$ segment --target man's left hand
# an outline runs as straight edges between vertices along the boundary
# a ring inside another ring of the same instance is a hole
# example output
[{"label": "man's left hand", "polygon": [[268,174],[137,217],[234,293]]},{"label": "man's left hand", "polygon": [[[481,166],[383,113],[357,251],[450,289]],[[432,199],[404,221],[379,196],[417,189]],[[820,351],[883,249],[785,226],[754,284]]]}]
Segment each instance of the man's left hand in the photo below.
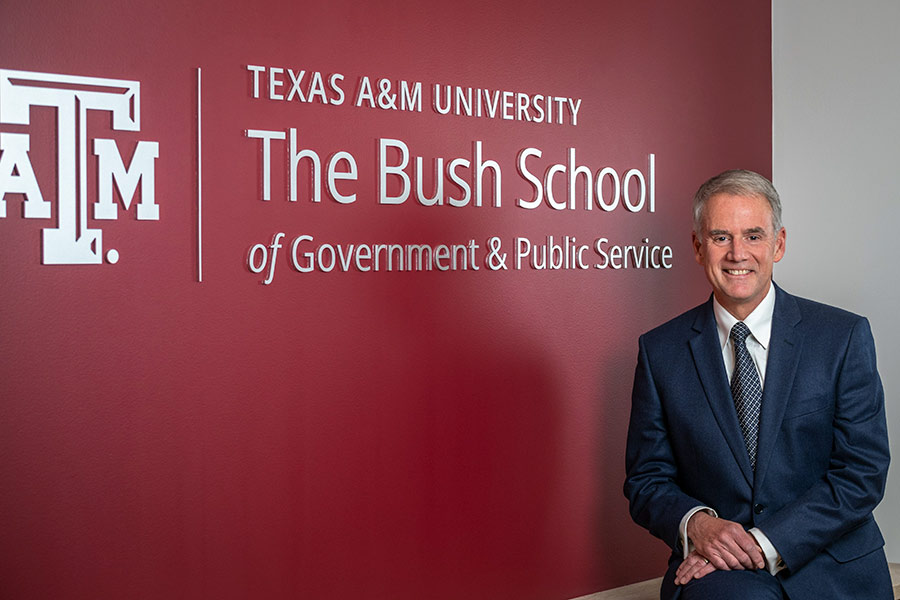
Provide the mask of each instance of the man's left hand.
[{"label": "man's left hand", "polygon": [[715,566],[707,559],[701,555],[696,551],[692,551],[684,560],[678,568],[676,572],[675,585],[682,585],[694,579],[699,579],[715,570]]}]

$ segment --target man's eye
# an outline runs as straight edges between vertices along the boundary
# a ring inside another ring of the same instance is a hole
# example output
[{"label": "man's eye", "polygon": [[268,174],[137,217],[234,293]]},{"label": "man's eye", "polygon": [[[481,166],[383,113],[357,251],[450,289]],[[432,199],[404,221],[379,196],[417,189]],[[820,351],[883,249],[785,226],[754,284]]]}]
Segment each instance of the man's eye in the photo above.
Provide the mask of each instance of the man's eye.
[{"label": "man's eye", "polygon": [[748,235],[748,240],[754,242],[760,241],[762,238],[762,236],[758,235],[750,235],[749,237]]},{"label": "man's eye", "polygon": [[712,239],[713,243],[718,244],[724,244],[728,242],[728,237],[723,235],[719,235],[721,236],[713,236]]}]

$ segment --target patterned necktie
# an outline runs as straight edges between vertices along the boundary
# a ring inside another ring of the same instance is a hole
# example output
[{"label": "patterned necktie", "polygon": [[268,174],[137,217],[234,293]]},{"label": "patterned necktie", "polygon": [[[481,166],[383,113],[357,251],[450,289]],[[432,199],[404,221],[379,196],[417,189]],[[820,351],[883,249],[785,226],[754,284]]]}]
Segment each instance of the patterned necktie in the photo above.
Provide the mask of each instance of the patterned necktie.
[{"label": "patterned necktie", "polygon": [[751,466],[755,470],[757,453],[758,435],[762,391],[759,377],[754,363],[745,344],[746,339],[750,333],[749,328],[742,322],[737,322],[733,327],[730,335],[734,346],[735,362],[731,385],[732,394],[739,422],[747,449]]}]

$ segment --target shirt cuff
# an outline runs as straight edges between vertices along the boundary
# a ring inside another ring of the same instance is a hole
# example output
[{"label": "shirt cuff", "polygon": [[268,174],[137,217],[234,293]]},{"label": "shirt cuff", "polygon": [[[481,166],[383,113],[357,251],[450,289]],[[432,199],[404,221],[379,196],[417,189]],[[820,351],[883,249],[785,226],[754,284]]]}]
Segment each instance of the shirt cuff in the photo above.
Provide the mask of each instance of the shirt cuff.
[{"label": "shirt cuff", "polygon": [[748,530],[757,542],[763,551],[767,569],[770,574],[775,575],[786,567],[786,566],[780,555],[766,535],[759,529],[755,527]]},{"label": "shirt cuff", "polygon": [[683,558],[687,558],[687,557],[693,549],[693,545],[687,534],[687,526],[691,517],[698,512],[703,511],[714,517],[718,516],[714,509],[704,506],[697,506],[688,511],[683,517],[679,526],[679,536],[683,551]]}]

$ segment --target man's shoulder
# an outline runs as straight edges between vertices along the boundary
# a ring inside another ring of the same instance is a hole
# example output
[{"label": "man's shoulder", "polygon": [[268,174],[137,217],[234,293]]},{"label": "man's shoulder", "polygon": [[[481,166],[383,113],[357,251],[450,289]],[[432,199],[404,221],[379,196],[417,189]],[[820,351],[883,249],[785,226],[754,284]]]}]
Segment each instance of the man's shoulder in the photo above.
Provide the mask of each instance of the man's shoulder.
[{"label": "man's shoulder", "polygon": [[776,314],[787,312],[790,317],[790,312],[795,310],[805,326],[819,328],[852,328],[861,322],[867,322],[865,317],[842,308],[814,300],[794,295],[778,288],[779,296],[776,297]]},{"label": "man's shoulder", "polygon": [[708,300],[653,328],[641,336],[642,341],[655,343],[667,341],[671,342],[684,340],[687,336],[696,335],[696,326],[708,320],[710,325],[715,326],[714,318],[712,314],[712,306],[711,299]]}]

